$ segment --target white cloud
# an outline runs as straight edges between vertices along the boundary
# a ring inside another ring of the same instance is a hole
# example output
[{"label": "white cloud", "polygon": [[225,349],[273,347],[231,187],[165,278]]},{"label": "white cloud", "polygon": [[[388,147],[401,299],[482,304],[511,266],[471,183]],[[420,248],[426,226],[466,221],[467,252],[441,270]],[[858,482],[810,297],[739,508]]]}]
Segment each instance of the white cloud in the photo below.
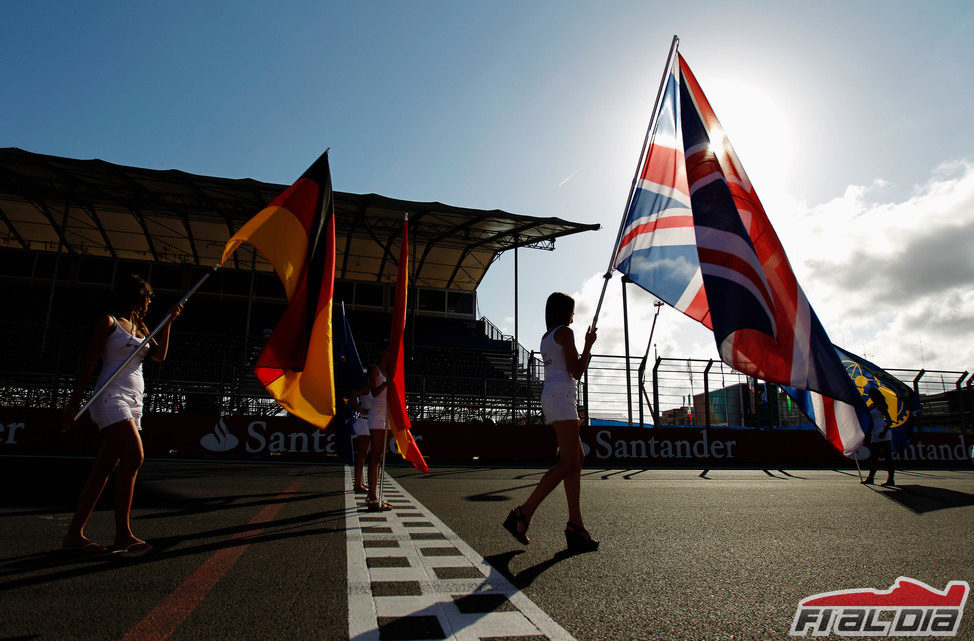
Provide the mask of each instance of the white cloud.
[{"label": "white cloud", "polygon": [[[878,202],[869,198],[872,191],[884,185],[850,187],[841,198],[802,212],[808,224],[800,248],[801,261],[792,260],[801,283],[833,341],[865,354],[880,365],[890,367],[965,370],[974,362],[974,185],[974,164],[962,161],[942,165],[935,170],[930,181],[916,187],[912,196],[902,202]],[[793,244],[783,240],[790,255]],[[925,346],[921,359],[920,342]]]},{"label": "white cloud", "polygon": [[[700,324],[665,304],[660,310],[653,336],[655,347],[650,349],[651,356],[657,353],[661,356],[676,358],[718,358],[712,333]],[[625,337],[621,277],[617,272],[609,282],[597,324],[598,338],[594,351],[600,354],[624,355],[625,351]],[[646,350],[656,311],[654,303],[657,299],[634,284],[627,284],[630,355],[640,359]],[[575,326],[577,342],[581,345],[581,336],[593,317],[604,281],[602,274],[594,274],[587,279],[577,291],[570,293],[576,301]]]}]

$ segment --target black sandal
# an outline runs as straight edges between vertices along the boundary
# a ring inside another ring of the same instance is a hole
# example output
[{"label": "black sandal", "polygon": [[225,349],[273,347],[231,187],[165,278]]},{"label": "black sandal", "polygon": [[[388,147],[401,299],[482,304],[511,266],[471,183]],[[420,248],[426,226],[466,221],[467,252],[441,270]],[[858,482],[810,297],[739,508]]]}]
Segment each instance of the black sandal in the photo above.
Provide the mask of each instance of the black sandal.
[{"label": "black sandal", "polygon": [[599,541],[593,539],[589,533],[584,527],[568,522],[566,526],[565,534],[567,547],[570,552],[587,552],[596,550],[599,546]]},{"label": "black sandal", "polygon": [[525,535],[528,527],[528,520],[524,517],[522,508],[518,507],[510,511],[502,526],[509,531],[516,540],[525,545],[530,544],[530,539]]}]

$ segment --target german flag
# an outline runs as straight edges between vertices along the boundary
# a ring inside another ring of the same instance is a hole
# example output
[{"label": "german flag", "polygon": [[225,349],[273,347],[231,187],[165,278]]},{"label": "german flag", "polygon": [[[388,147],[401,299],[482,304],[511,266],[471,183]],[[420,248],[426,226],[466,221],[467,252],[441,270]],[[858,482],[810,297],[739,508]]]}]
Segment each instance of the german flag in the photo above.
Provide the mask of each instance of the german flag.
[{"label": "german flag", "polygon": [[221,264],[243,243],[251,244],[270,262],[285,288],[288,306],[260,354],[255,367],[255,374],[268,391],[287,412],[323,429],[335,414],[332,332],[332,307],[335,265],[335,233],[334,204],[327,150],[301,177],[232,236],[225,247]]},{"label": "german flag", "polygon": [[411,424],[406,410],[403,342],[406,317],[406,307],[408,284],[408,220],[404,222],[402,242],[397,274],[396,294],[392,317],[387,362],[390,373],[387,390],[387,420],[396,442],[398,451],[402,457],[424,473],[428,473],[429,469],[411,433]]}]

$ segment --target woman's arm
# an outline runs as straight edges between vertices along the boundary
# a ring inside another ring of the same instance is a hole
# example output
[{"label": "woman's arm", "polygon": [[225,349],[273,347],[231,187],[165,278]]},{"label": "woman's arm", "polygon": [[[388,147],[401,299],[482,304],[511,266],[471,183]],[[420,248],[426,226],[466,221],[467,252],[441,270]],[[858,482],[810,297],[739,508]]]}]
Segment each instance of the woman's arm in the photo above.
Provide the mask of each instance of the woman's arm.
[{"label": "woman's arm", "polygon": [[554,336],[555,342],[562,346],[565,356],[567,369],[573,378],[580,379],[588,365],[591,357],[591,348],[597,337],[596,329],[590,327],[585,334],[585,344],[582,354],[578,354],[574,339],[574,333],[568,326],[557,329]]},{"label": "woman's arm", "polygon": [[65,409],[64,426],[68,427],[73,423],[74,418],[81,406],[81,399],[99,363],[108,336],[114,328],[114,320],[109,316],[104,316],[97,321],[90,337],[84,361],[72,394]]},{"label": "woman's arm", "polygon": [[150,347],[149,357],[158,362],[163,362],[167,356],[172,322],[176,320],[180,315],[183,309],[181,305],[176,305],[169,310],[170,319],[162,330],[157,335],[158,341]]},{"label": "woman's arm", "polygon": [[373,397],[375,397],[382,393],[386,388],[388,384],[388,376],[385,381],[380,384],[378,382],[379,369],[375,366],[369,366],[369,383]]}]

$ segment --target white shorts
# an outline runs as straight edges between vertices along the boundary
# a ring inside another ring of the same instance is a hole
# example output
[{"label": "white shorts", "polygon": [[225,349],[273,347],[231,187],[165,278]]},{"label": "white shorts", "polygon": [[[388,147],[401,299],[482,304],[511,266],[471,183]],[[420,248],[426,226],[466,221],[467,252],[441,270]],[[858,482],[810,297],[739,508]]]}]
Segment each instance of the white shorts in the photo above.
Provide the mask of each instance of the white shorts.
[{"label": "white shorts", "polygon": [[95,400],[89,407],[90,416],[100,431],[113,424],[130,419],[134,421],[137,429],[141,430],[141,420],[143,407],[142,402],[142,394],[126,392],[107,392]]},{"label": "white shorts", "polygon": [[557,389],[543,392],[541,398],[542,409],[545,416],[546,423],[550,424],[559,421],[574,420],[578,422],[579,418],[577,404],[577,396],[575,388],[569,389]]},{"label": "white shorts", "polygon": [[367,416],[357,416],[353,424],[353,435],[357,437],[360,436],[369,436],[369,424]]}]

